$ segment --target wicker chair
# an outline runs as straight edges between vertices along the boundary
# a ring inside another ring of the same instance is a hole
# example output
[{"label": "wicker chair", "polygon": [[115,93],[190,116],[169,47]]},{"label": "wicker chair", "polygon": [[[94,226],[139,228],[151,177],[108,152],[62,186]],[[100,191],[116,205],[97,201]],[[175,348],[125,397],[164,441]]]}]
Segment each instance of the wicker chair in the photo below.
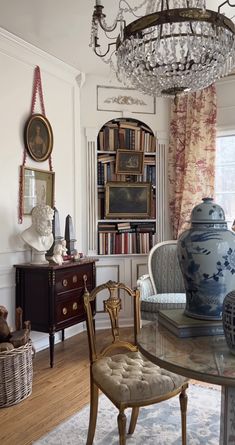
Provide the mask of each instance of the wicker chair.
[{"label": "wicker chair", "polygon": [[[119,410],[117,419],[119,434],[119,445],[126,445],[126,420],[125,409],[131,406],[132,412],[128,434],[134,433],[140,407],[164,401],[179,394],[181,411],[182,435],[182,444],[186,445],[186,419],[187,399],[186,390],[188,386],[187,380],[183,377],[172,373],[163,369],[149,361],[138,352],[137,337],[140,327],[140,309],[139,290],[133,291],[123,284],[110,281],[88,292],[85,285],[84,302],[87,315],[87,327],[90,357],[90,416],[87,445],[92,445],[95,433],[98,405],[98,397],[99,389],[106,395]],[[104,309],[110,317],[112,335],[105,334],[106,344],[101,351],[98,351],[92,314],[92,310],[97,294],[108,291],[108,297],[104,302]],[[122,339],[118,320],[121,307],[121,300],[120,296],[124,291],[132,300],[134,310],[133,341]]]},{"label": "wicker chair", "polygon": [[137,286],[140,292],[141,306],[141,315],[143,320],[152,320],[156,319],[158,311],[164,309],[169,309],[184,308],[186,303],[185,287],[177,256],[177,241],[170,240],[156,244],[150,251],[148,259],[148,268],[149,274],[144,275],[138,279]]}]

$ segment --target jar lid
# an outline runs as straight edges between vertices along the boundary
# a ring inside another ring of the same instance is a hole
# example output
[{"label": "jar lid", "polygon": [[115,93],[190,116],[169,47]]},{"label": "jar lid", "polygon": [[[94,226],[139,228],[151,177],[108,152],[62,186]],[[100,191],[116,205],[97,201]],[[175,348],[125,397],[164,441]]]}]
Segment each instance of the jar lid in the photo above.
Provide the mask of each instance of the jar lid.
[{"label": "jar lid", "polygon": [[202,203],[199,204],[194,207],[191,214],[191,222],[194,223],[224,223],[225,221],[225,215],[224,211],[221,206],[220,206],[213,201],[213,198],[208,198],[208,197],[202,199]]}]

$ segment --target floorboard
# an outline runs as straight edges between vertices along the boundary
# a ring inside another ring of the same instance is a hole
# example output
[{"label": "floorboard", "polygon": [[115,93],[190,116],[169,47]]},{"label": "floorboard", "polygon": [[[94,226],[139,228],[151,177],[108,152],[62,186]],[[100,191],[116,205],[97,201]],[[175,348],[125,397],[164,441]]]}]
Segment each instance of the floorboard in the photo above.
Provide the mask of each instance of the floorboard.
[{"label": "floorboard", "polygon": [[[58,424],[78,411],[89,402],[89,369],[88,346],[87,337],[86,333],[81,333],[60,343],[55,346],[55,364],[52,370],[49,365],[49,349],[37,353],[33,361],[33,367],[34,371],[32,395],[25,400],[14,406],[0,409],[0,445],[30,445],[37,439],[54,428]],[[101,331],[98,335],[102,339],[103,334]]]},{"label": "floorboard", "polygon": [[[37,353],[33,361],[34,376],[33,377],[33,390],[31,396],[22,402],[14,406],[0,409],[0,445],[30,445],[39,438],[50,431],[63,421],[78,411],[89,402],[89,363],[87,334],[84,332],[55,345],[55,367],[51,369],[49,365],[49,349]],[[111,340],[105,331],[98,331],[96,335],[97,341],[103,346]],[[126,328],[124,333],[129,335],[130,329]]]}]

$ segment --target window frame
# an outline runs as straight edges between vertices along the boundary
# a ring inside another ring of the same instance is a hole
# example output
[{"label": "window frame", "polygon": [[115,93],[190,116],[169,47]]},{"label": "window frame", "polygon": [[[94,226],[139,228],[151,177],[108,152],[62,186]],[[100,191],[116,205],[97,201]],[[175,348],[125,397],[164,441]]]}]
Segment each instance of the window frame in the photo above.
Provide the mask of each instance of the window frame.
[{"label": "window frame", "polygon": [[[217,139],[222,138],[230,137],[234,137],[235,139],[235,124],[234,127],[227,127],[219,128],[217,129],[216,140],[216,152],[217,150]],[[216,188],[216,177],[217,167],[217,163],[215,160],[215,193],[214,191],[215,202],[217,202],[217,195],[223,195],[231,193],[229,192],[224,192],[222,191],[218,192],[218,190]],[[233,218],[231,215],[225,215],[226,220],[230,229],[233,224],[234,219],[235,221],[235,213]],[[235,163],[235,155],[234,157],[234,165]],[[223,164],[226,165],[226,164],[227,163]]]}]

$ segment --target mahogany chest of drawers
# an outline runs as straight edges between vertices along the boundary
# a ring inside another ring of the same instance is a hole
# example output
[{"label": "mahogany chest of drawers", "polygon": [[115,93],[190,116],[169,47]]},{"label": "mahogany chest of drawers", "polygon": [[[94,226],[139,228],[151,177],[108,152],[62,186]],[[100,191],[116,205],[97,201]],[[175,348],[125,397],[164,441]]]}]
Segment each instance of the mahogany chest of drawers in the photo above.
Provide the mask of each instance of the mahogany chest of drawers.
[{"label": "mahogany chest of drawers", "polygon": [[[84,285],[84,276],[87,278],[86,284],[89,292],[96,286],[95,269],[95,260],[89,259],[85,259],[78,262],[67,263],[61,266],[55,265],[32,265],[28,264],[16,265],[16,307],[20,306],[23,310],[23,314],[24,320],[30,320],[32,330],[49,333],[50,357],[50,366],[53,367],[54,359],[54,342],[55,332],[62,330],[62,340],[64,340],[64,329],[71,326],[84,321],[86,317],[83,301]],[[95,315],[95,307],[93,309]]]}]

